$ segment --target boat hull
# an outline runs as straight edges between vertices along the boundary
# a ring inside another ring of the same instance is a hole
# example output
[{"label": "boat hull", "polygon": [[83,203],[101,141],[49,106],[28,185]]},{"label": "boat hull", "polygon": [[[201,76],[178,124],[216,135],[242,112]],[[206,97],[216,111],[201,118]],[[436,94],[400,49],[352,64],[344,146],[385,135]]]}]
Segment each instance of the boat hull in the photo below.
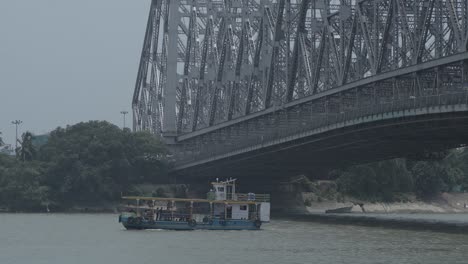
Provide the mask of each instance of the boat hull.
[{"label": "boat hull", "polygon": [[151,221],[139,218],[137,221],[127,221],[130,219],[126,218],[119,217],[120,221],[125,228],[131,230],[155,229],[176,230],[259,230],[261,226],[261,222],[257,221],[245,220],[241,220],[229,219],[231,220],[213,219],[212,221],[204,222],[171,221]]}]

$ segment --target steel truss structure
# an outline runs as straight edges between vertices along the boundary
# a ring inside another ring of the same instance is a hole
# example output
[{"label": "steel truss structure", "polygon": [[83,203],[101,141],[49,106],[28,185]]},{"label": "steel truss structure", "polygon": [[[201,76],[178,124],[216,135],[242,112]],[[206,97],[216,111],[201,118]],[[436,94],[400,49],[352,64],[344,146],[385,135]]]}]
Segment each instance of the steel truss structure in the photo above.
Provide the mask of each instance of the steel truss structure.
[{"label": "steel truss structure", "polygon": [[[133,99],[134,130],[149,130],[154,133],[165,135],[180,135],[204,129],[259,112],[280,107],[295,101],[342,87],[397,70],[402,70],[397,87],[404,87],[406,96],[416,97],[437,94],[440,85],[425,85],[443,78],[457,78],[463,75],[450,75],[451,67],[437,68],[422,72],[413,71],[409,74],[403,69],[468,51],[468,1],[464,0],[191,0],[152,0]],[[391,90],[394,96],[395,85],[390,82],[382,82],[376,87],[363,87],[360,91],[360,103],[366,95],[373,100],[386,100]],[[334,104],[343,112],[355,97],[344,95],[327,101],[329,112]]]},{"label": "steel truss structure", "polygon": [[[281,149],[301,142],[299,145],[311,138],[318,142],[323,135],[334,130],[348,129],[374,123],[405,118],[416,118],[434,114],[434,116],[450,113],[460,113],[468,111],[468,65],[468,53],[464,53],[461,57],[453,56],[438,60],[424,63],[362,80],[357,84],[352,84],[294,101],[278,108],[273,108],[234,120],[215,125],[195,132],[182,135],[178,137],[180,143],[177,147],[175,170],[190,168],[194,166],[243,155],[249,153],[271,152],[273,148]],[[420,83],[415,85],[414,75],[419,75]],[[402,148],[395,143],[394,148]]]}]

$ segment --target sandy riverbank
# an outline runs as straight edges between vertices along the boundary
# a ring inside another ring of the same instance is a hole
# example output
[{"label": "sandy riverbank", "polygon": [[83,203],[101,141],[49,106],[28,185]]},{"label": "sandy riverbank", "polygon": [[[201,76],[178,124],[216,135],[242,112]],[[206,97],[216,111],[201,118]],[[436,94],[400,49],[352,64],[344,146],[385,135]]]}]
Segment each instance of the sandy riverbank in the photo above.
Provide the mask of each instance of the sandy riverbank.
[{"label": "sandy riverbank", "polygon": [[379,213],[468,213],[468,209],[465,205],[468,207],[468,193],[443,193],[429,200],[421,200],[413,198],[405,202],[393,202],[389,203],[381,202],[373,202],[360,200],[347,197],[343,201],[339,202],[335,200],[317,199],[311,199],[311,193],[301,193],[291,197],[282,197],[278,203],[272,202],[273,211],[281,215],[301,215],[325,213],[326,210],[352,206],[352,213],[360,214]]},{"label": "sandy riverbank", "polygon": [[395,202],[391,203],[377,202],[373,203],[369,202],[356,200],[345,202],[326,201],[320,202],[314,202],[309,206],[305,206],[304,213],[318,213],[325,212],[325,210],[330,209],[353,206],[352,211],[354,213],[468,213],[468,193],[443,193],[432,199],[426,201],[416,200],[405,202]]}]

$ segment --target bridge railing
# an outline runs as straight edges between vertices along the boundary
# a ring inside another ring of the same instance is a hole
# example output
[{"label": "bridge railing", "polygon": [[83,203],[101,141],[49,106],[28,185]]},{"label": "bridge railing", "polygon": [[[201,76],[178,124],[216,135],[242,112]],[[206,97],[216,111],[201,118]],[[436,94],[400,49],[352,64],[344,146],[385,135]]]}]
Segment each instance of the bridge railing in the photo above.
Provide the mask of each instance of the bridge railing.
[{"label": "bridge railing", "polygon": [[244,137],[240,140],[224,142],[223,144],[215,143],[210,145],[206,145],[198,151],[179,152],[176,158],[176,167],[182,165],[191,163],[203,160],[216,159],[228,154],[232,155],[239,154],[255,150],[261,147],[266,147],[287,141],[289,137],[312,131],[318,129],[324,129],[330,126],[365,118],[371,118],[376,121],[385,117],[374,117],[377,115],[382,115],[395,113],[399,113],[403,115],[410,115],[409,111],[453,107],[457,105],[468,105],[468,92],[465,87],[464,92],[459,92],[402,99],[397,99],[390,101],[364,106],[354,109],[337,113],[328,113],[316,114],[312,113],[308,116],[293,120],[280,120],[284,122],[289,122],[287,127],[272,126],[262,132],[260,136],[256,135]]}]

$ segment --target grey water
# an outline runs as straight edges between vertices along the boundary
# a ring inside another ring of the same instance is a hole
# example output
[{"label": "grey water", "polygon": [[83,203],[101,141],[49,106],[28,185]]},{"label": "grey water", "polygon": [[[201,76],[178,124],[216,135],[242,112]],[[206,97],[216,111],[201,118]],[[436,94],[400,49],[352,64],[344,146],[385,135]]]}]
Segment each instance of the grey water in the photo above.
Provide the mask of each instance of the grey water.
[{"label": "grey water", "polygon": [[[346,213],[344,214],[332,214],[339,216],[362,217],[366,217],[382,219],[405,220],[421,220],[433,222],[455,223],[461,223],[468,224],[468,213],[368,213],[364,214],[358,213]],[[327,215],[326,213],[322,215]]]},{"label": "grey water", "polygon": [[108,264],[201,263],[205,264],[218,263],[272,263],[430,263],[468,263],[468,234],[455,234],[345,225],[331,225],[318,223],[282,220],[274,220],[269,224],[265,224],[261,231],[165,231],[161,230],[127,231],[117,221],[117,215],[106,214],[0,214],[0,264],[74,264],[91,263]]},{"label": "grey water", "polygon": [[380,218],[387,219],[391,219],[414,220],[423,220],[452,223],[464,223],[468,224],[468,214],[464,213],[447,213],[449,214],[442,213],[436,214],[438,213],[372,213],[368,214],[347,214],[345,215],[360,216],[364,216]]}]

